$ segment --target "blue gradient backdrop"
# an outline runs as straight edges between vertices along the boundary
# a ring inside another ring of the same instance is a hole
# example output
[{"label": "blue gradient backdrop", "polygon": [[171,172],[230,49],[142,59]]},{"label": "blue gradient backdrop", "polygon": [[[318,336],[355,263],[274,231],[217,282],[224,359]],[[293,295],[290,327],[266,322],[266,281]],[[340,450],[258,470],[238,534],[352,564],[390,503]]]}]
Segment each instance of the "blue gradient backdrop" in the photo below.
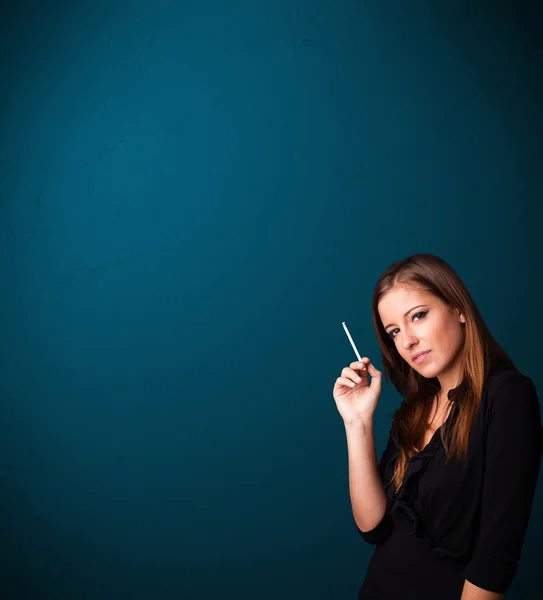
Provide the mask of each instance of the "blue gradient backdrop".
[{"label": "blue gradient backdrop", "polygon": [[[292,599],[355,599],[373,549],[358,537],[350,509],[345,434],[331,391],[341,369],[355,358],[340,322],[346,321],[361,353],[381,365],[370,316],[370,297],[379,274],[392,262],[418,251],[435,253],[447,259],[465,281],[493,334],[543,393],[541,368],[541,197],[542,133],[541,12],[535,3],[304,1],[300,0],[27,2],[4,2],[0,15],[0,323],[1,327],[0,480],[1,598],[8,600]],[[507,600],[536,598],[541,587],[543,504],[539,485],[519,570]],[[376,447],[381,454],[399,395],[386,385],[376,414]]]}]

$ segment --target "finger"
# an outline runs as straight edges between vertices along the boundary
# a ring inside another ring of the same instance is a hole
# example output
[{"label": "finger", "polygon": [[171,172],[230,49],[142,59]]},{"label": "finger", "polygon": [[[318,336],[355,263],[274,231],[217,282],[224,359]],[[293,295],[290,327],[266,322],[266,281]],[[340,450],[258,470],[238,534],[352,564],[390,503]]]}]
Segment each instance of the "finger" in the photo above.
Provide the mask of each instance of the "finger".
[{"label": "finger", "polygon": [[361,369],[365,370],[370,362],[370,359],[366,357],[362,357],[362,359],[363,360],[354,362],[349,365],[351,369]]},{"label": "finger", "polygon": [[368,371],[372,377],[379,377],[381,376],[381,372],[371,363],[369,363],[368,366]]},{"label": "finger", "polygon": [[356,386],[356,383],[351,380],[351,379],[344,377],[338,377],[337,379],[337,383],[347,387],[352,388]]},{"label": "finger", "polygon": [[346,367],[342,370],[342,376],[345,378],[349,378],[358,383],[362,380],[357,371],[350,368]]}]

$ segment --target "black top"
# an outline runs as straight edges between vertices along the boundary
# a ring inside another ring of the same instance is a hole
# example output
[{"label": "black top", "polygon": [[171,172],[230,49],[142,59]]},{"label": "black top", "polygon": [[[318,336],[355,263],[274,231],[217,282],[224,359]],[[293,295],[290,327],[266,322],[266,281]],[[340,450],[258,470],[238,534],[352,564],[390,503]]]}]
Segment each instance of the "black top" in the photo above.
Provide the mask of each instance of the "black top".
[{"label": "black top", "polygon": [[[359,593],[359,599],[417,598],[436,597],[436,588],[440,598],[460,598],[465,578],[475,585],[489,591],[505,594],[516,574],[535,492],[543,448],[543,433],[540,408],[535,385],[529,377],[498,362],[492,369],[485,383],[480,408],[470,432],[467,464],[454,457],[445,466],[445,452],[438,428],[425,448],[409,459],[402,487],[397,495],[391,480],[399,450],[390,435],[379,463],[379,471],[382,478],[387,499],[387,510],[381,522],[371,531],[359,533],[366,542],[377,546]],[[447,420],[456,418],[458,414],[457,404],[453,404]]]}]

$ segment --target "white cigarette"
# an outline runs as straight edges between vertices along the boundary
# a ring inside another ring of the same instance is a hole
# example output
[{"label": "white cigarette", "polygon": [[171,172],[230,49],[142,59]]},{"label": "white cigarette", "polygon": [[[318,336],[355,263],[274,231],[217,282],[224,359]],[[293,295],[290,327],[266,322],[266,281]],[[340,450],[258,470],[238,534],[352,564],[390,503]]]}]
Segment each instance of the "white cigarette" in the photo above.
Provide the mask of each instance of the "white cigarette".
[{"label": "white cigarette", "polygon": [[342,322],[342,324],[351,344],[356,355],[359,361],[362,362],[362,360],[355,345],[353,340],[345,323],[346,322]]}]

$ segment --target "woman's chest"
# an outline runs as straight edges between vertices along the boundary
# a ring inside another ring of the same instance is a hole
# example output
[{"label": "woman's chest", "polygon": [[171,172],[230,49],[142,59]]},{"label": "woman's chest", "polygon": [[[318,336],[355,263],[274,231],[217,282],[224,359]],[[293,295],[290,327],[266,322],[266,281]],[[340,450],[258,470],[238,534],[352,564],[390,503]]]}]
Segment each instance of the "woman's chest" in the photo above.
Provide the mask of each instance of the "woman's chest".
[{"label": "woman's chest", "polygon": [[[485,441],[484,428],[480,422],[476,422],[469,436],[467,454],[463,457],[459,457],[454,451],[448,459],[445,447],[439,438],[432,441],[431,452],[426,453],[418,480],[420,500],[427,506],[427,502],[432,501],[438,506],[444,507],[450,504],[456,505],[457,509],[466,508],[466,502],[470,505],[478,498],[481,488],[485,464]],[[452,440],[448,439],[449,449],[452,444]],[[440,436],[441,432],[436,430],[435,435]],[[428,434],[424,437],[428,440]]]},{"label": "woman's chest", "polygon": [[439,411],[434,417],[429,420],[427,424],[427,428],[423,436],[422,443],[420,447],[422,451],[433,438],[434,434],[439,435],[438,429],[444,424],[448,417],[451,411],[452,403],[448,403],[448,406],[445,407],[445,412]]}]

